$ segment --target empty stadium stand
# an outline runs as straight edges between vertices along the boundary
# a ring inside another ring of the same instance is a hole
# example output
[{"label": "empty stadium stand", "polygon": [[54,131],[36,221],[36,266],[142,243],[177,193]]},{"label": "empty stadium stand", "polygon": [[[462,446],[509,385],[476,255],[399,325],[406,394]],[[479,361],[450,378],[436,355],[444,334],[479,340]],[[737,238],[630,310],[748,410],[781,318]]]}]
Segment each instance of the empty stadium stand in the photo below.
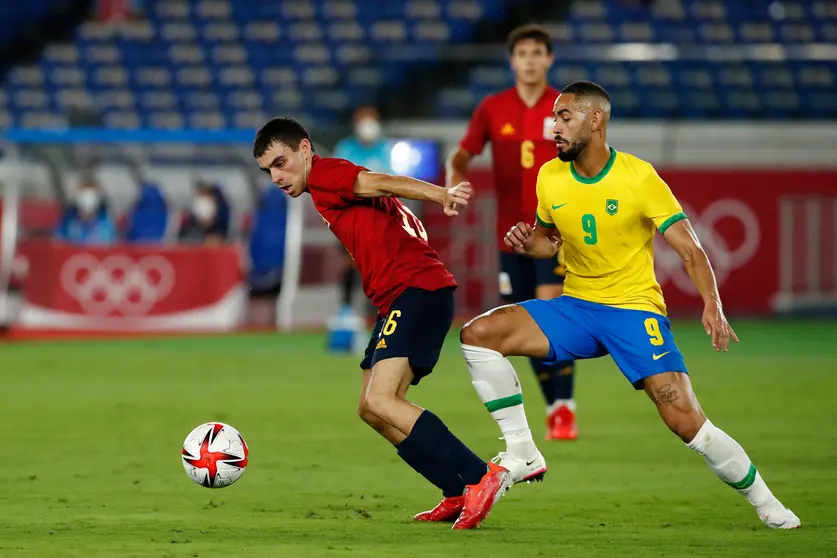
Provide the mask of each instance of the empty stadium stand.
[{"label": "empty stadium stand", "polygon": [[[356,104],[377,101],[382,90],[408,94],[417,75],[424,79],[448,50],[473,41],[481,24],[502,21],[510,2],[499,0],[412,0],[393,2],[334,0],[236,2],[232,0],[149,0],[146,20],[115,25],[92,21],[78,27],[71,42],[47,46],[35,64],[16,67],[6,74],[0,89],[0,126],[32,128],[63,127],[72,113],[95,112],[103,125],[115,128],[253,128],[268,115],[285,112],[323,123],[341,121]],[[658,0],[649,3],[618,0],[589,0],[575,2],[564,21],[546,21],[556,33],[556,63],[551,76],[557,86],[575,79],[596,79],[611,90],[619,116],[641,118],[820,118],[837,116],[835,45],[837,41],[837,3],[828,1],[706,0]],[[467,61],[468,72],[454,75],[436,72],[427,113],[415,116],[467,117],[481,97],[512,82],[501,49],[498,56]],[[0,28],[14,28],[18,14],[7,7],[0,10]],[[37,15],[46,2],[28,2]]]}]

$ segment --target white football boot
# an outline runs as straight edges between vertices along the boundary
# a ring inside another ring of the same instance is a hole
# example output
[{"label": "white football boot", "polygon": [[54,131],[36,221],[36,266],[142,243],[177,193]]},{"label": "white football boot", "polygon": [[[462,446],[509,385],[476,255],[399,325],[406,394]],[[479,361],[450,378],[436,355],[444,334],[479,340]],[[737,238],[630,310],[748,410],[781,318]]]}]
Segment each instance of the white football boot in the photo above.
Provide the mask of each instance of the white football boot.
[{"label": "white football boot", "polygon": [[538,451],[536,457],[532,459],[527,459],[518,455],[506,452],[501,452],[490,461],[503,467],[509,471],[514,484],[526,482],[529,483],[542,481],[547,470],[547,464],[542,454]]},{"label": "white football boot", "polygon": [[800,527],[801,523],[800,519],[790,510],[783,505],[778,499],[774,498],[771,502],[757,510],[760,519],[769,527],[775,529],[791,529]]}]

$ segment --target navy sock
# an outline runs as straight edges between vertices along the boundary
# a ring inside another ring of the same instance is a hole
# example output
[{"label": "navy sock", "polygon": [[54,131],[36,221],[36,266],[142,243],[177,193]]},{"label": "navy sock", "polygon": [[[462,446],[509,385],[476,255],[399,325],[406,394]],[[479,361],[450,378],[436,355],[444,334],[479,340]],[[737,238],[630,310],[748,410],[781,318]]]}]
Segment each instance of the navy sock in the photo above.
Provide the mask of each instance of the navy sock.
[{"label": "navy sock", "polygon": [[554,387],[554,399],[559,400],[572,399],[574,393],[575,361],[561,361],[553,365]]},{"label": "navy sock", "polygon": [[535,359],[530,359],[530,363],[537,376],[547,406],[552,404],[556,400],[573,398],[574,382],[574,369],[575,361],[560,361],[551,365],[546,365],[542,362]]},{"label": "navy sock", "polygon": [[436,415],[426,409],[420,416],[409,435],[398,447],[399,455],[412,467],[442,490],[445,497],[449,497],[462,495],[466,485],[477,484],[487,471],[487,464],[467,448],[446,426]]},{"label": "navy sock", "polygon": [[[445,497],[461,495],[465,487],[452,465],[441,466],[436,457],[431,453],[426,453],[422,444],[422,435],[420,431],[417,435],[415,425],[413,431],[396,447],[399,457],[413,469],[442,491]],[[416,425],[422,420],[420,416]]]}]

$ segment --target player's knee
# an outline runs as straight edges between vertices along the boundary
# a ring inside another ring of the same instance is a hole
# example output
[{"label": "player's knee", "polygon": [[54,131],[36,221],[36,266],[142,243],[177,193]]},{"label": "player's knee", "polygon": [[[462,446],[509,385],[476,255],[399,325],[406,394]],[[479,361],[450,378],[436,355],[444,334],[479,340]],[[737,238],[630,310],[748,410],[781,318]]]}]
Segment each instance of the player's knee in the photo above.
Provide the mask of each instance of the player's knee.
[{"label": "player's knee", "polygon": [[491,316],[481,316],[466,324],[461,331],[460,336],[460,342],[463,344],[486,348],[501,352],[500,342],[502,338],[498,331]]},{"label": "player's knee", "polygon": [[368,413],[374,416],[376,421],[386,422],[386,417],[391,416],[398,397],[396,394],[368,393],[365,399],[365,405]]},{"label": "player's knee", "polygon": [[669,412],[661,413],[661,417],[669,429],[686,443],[691,442],[695,437],[705,421],[705,417],[700,409],[693,409],[686,412],[678,410],[674,410],[674,412]]},{"label": "player's knee", "polygon": [[357,411],[359,418],[364,422],[375,429],[379,423],[383,422],[371,409],[366,399],[360,401]]}]

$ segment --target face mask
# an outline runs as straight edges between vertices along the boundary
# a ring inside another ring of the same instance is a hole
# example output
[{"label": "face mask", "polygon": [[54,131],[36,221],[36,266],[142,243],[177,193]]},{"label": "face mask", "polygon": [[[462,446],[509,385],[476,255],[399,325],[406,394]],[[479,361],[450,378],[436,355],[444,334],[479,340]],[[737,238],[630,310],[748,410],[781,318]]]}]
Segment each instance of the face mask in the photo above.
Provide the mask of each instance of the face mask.
[{"label": "face mask", "polygon": [[210,221],[215,217],[217,209],[214,201],[206,196],[198,196],[193,202],[191,210],[194,217],[200,221]]},{"label": "face mask", "polygon": [[100,196],[96,190],[89,188],[84,188],[77,193],[76,200],[76,205],[80,212],[88,214],[94,213],[98,207],[100,202]]},{"label": "face mask", "polygon": [[356,135],[363,141],[372,142],[378,139],[381,134],[381,125],[377,120],[366,118],[357,122],[356,127]]}]

